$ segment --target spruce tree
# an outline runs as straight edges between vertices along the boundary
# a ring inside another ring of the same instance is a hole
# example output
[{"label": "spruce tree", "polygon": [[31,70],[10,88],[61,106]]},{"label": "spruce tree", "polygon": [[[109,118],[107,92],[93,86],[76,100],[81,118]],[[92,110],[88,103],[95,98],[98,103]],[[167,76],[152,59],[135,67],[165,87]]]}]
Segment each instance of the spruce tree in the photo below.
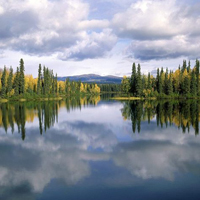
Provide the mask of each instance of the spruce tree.
[{"label": "spruce tree", "polygon": [[17,69],[14,81],[14,87],[15,95],[19,95],[20,90],[19,85],[20,79],[19,81],[20,77],[19,67],[17,67]]},{"label": "spruce tree", "polygon": [[173,93],[173,89],[172,76],[172,72],[170,72],[170,73],[167,86],[167,95],[172,95]]},{"label": "spruce tree", "polygon": [[183,81],[183,95],[189,95],[190,93],[190,81],[188,76],[186,76]]},{"label": "spruce tree", "polygon": [[39,64],[38,74],[37,87],[37,94],[40,95],[41,93],[41,88],[42,90],[41,86],[42,88],[41,82],[41,77],[42,79],[41,75],[42,77],[42,71],[41,73],[42,67],[41,69],[41,64]]},{"label": "spruce tree", "polygon": [[4,65],[3,75],[2,73],[1,81],[2,87],[1,92],[1,96],[4,97],[6,96],[6,68]]},{"label": "spruce tree", "polygon": [[158,67],[157,71],[157,75],[156,79],[157,85],[157,90],[159,94],[162,94],[163,89],[162,91],[163,87],[163,82],[162,78],[163,74],[163,68],[161,69],[161,73]]},{"label": "spruce tree", "polygon": [[192,96],[196,96],[197,94],[197,86],[196,77],[194,69],[193,68],[191,75],[191,94]]},{"label": "spruce tree", "polygon": [[151,90],[150,89],[152,88],[151,81],[150,73],[148,73],[148,76],[147,89]]},{"label": "spruce tree", "polygon": [[57,74],[56,72],[55,85],[55,89],[56,95],[58,92],[58,86],[57,88],[58,82]]},{"label": "spruce tree", "polygon": [[48,95],[50,91],[51,81],[51,77],[50,79],[51,74],[49,69],[47,67],[46,69],[46,82],[45,80],[46,84],[45,87],[46,95]]},{"label": "spruce tree", "polygon": [[168,68],[167,68],[165,73],[164,86],[164,93],[167,94],[168,92],[168,86],[169,82],[168,77]]},{"label": "spruce tree", "polygon": [[199,60],[196,60],[196,77],[197,91],[197,95],[200,96],[200,88],[199,75],[200,70],[199,67],[200,67],[199,64]]},{"label": "spruce tree", "polygon": [[51,77],[52,77],[52,94],[55,95],[55,79],[53,73]]},{"label": "spruce tree", "polygon": [[24,94],[25,90],[25,84],[24,69],[24,63],[23,59],[20,59],[20,67],[19,82],[19,92],[20,94]]},{"label": "spruce tree", "polygon": [[142,95],[142,84],[141,69],[140,64],[138,64],[137,72],[136,81],[136,85],[135,83],[136,87],[136,96],[139,97]]},{"label": "spruce tree", "polygon": [[134,95],[135,95],[136,89],[136,78],[137,76],[136,71],[136,67],[135,63],[133,63],[132,68],[132,73],[130,83],[130,92]]},{"label": "spruce tree", "polygon": [[160,79],[160,71],[158,67],[157,71],[156,82],[156,88],[158,93],[159,93]]},{"label": "spruce tree", "polygon": [[183,60],[182,73],[186,70],[184,69],[187,69],[187,65],[186,60]]},{"label": "spruce tree", "polygon": [[189,60],[187,68],[187,72],[190,73],[191,67],[190,61]]},{"label": "spruce tree", "polygon": [[164,79],[164,71],[162,66],[159,79],[159,93],[162,94],[163,93]]},{"label": "spruce tree", "polygon": [[7,89],[7,93],[10,93],[12,89],[12,85],[13,73],[13,69],[11,66],[10,69],[8,78]]}]

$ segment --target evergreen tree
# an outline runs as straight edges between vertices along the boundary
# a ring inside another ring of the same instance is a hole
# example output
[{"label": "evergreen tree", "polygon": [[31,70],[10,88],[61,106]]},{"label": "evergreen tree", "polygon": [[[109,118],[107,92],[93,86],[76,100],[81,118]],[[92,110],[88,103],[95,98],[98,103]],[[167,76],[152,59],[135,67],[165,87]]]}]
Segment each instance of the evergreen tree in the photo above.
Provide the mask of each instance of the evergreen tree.
[{"label": "evergreen tree", "polygon": [[24,94],[25,90],[25,84],[24,69],[24,63],[23,59],[20,59],[20,68],[19,83],[19,92],[20,94]]},{"label": "evergreen tree", "polygon": [[199,75],[200,70],[199,67],[199,60],[196,60],[196,77],[197,91],[197,95],[200,96],[200,88]]},{"label": "evergreen tree", "polygon": [[183,81],[183,94],[185,95],[189,95],[190,93],[190,81],[188,76],[186,76]]},{"label": "evergreen tree", "polygon": [[172,72],[170,72],[168,83],[167,88],[167,95],[172,95],[173,93],[173,89],[172,76]]},{"label": "evergreen tree", "polygon": [[189,60],[187,68],[187,72],[190,73],[191,67],[190,61]]},{"label": "evergreen tree", "polygon": [[136,78],[137,76],[136,71],[136,67],[135,63],[133,63],[132,68],[132,73],[130,81],[130,92],[134,95],[135,95],[136,89]]},{"label": "evergreen tree", "polygon": [[183,60],[182,73],[187,69],[187,65],[186,60]]},{"label": "evergreen tree", "polygon": [[158,92],[160,91],[159,86],[160,88],[160,71],[158,67],[157,71],[156,82],[156,88]]},{"label": "evergreen tree", "polygon": [[136,81],[136,85],[135,83],[136,87],[136,96],[139,97],[142,95],[142,84],[141,69],[140,64],[138,64],[137,72]]},{"label": "evergreen tree", "polygon": [[44,76],[43,85],[43,94],[45,95],[49,95],[51,90],[49,89],[52,89],[52,83],[53,71],[50,70],[44,66],[43,71],[43,78]]},{"label": "evergreen tree", "polygon": [[165,78],[164,73],[163,66],[161,69],[160,75],[159,79],[160,77],[159,84],[159,92],[161,95],[164,91],[163,92],[164,82],[164,76]]},{"label": "evergreen tree", "polygon": [[148,80],[147,85],[147,89],[150,89],[148,90],[152,89],[151,80],[150,73],[148,73]]},{"label": "evergreen tree", "polygon": [[7,93],[10,93],[12,89],[12,85],[13,73],[13,69],[11,66],[10,69],[8,78],[7,89]]},{"label": "evergreen tree", "polygon": [[157,83],[157,90],[159,94],[162,94],[163,90],[163,78],[162,80],[163,74],[163,68],[162,68],[160,73],[159,71],[159,67],[157,70],[157,75],[156,79]]},{"label": "evergreen tree", "polygon": [[1,92],[1,96],[4,97],[6,96],[6,68],[4,65],[3,75],[2,73],[1,81],[2,87]]},{"label": "evergreen tree", "polygon": [[40,95],[41,93],[41,88],[42,90],[41,86],[42,88],[41,82],[41,77],[42,79],[41,75],[42,77],[42,71],[41,73],[42,67],[41,69],[41,64],[39,64],[38,74],[37,87],[37,94]]},{"label": "evergreen tree", "polygon": [[46,69],[44,65],[43,70],[43,84],[42,82],[43,90],[43,95],[46,95]]},{"label": "evergreen tree", "polygon": [[19,85],[20,79],[19,81],[20,77],[19,67],[17,67],[17,69],[14,81],[14,87],[15,95],[19,95],[19,90],[20,92]]},{"label": "evergreen tree", "polygon": [[56,72],[55,83],[55,91],[57,95],[58,92],[58,81],[57,74]]},{"label": "evergreen tree", "polygon": [[192,96],[196,96],[197,92],[197,88],[196,77],[194,69],[192,70],[191,79],[191,94]]},{"label": "evergreen tree", "polygon": [[168,92],[168,86],[169,82],[168,77],[168,68],[167,68],[165,73],[164,86],[164,93],[167,94]]},{"label": "evergreen tree", "polygon": [[51,77],[52,77],[52,94],[55,95],[55,79],[53,75],[53,73]]},{"label": "evergreen tree", "polygon": [[141,91],[143,92],[145,88],[146,91],[148,83],[148,79],[146,75],[143,74],[142,77],[142,90]]}]

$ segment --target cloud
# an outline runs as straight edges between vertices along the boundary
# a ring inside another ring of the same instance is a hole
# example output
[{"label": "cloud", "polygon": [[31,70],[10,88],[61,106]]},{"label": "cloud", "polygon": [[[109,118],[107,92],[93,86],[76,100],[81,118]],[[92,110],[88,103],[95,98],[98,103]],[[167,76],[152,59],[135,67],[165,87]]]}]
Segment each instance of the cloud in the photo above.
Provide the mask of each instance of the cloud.
[{"label": "cloud", "polygon": [[172,58],[177,58],[182,56],[192,59],[199,57],[200,50],[199,49],[200,44],[199,40],[200,28],[200,16],[199,12],[200,8],[200,4],[184,4],[175,0],[166,1],[156,0],[157,1],[145,0],[141,0],[134,3],[125,11],[115,15],[111,23],[116,34],[120,37],[132,39],[132,41],[128,48],[126,52],[128,56],[136,59],[145,60],[159,60]]},{"label": "cloud", "polygon": [[63,60],[73,59],[76,60],[83,60],[89,58],[96,58],[103,57],[106,53],[107,52],[111,50],[115,44],[117,40],[116,36],[111,33],[111,30],[107,29],[99,33],[93,32],[89,35],[85,35],[85,39],[79,42],[77,42],[77,44],[68,49],[63,53],[59,55],[59,58]]},{"label": "cloud", "polygon": [[0,58],[4,58],[5,56],[5,54],[3,50],[0,50]]},{"label": "cloud", "polygon": [[199,57],[200,49],[200,45],[199,40],[200,38],[188,38],[185,36],[177,36],[170,40],[166,40],[146,41],[133,41],[129,46],[126,51],[127,55],[128,55],[141,60],[156,60],[172,58],[187,57],[190,59],[195,59]]},{"label": "cloud", "polygon": [[0,21],[1,25],[0,30],[0,48],[6,48],[11,50],[20,51],[30,55],[36,55],[40,56],[47,55],[51,55],[56,53],[67,52],[63,55],[58,57],[64,60],[68,58],[78,60],[97,57],[97,52],[99,53],[99,57],[104,56],[107,51],[110,51],[115,44],[117,38],[107,30],[109,24],[108,20],[88,20],[89,9],[89,5],[79,0],[71,1],[58,0],[60,1],[41,0],[39,3],[31,0],[25,2],[21,0],[17,2],[11,0],[7,1],[3,1],[2,6],[0,9]]},{"label": "cloud", "polygon": [[80,29],[84,29],[88,30],[89,28],[89,30],[94,29],[98,29],[96,28],[101,29],[103,29],[108,28],[110,24],[109,21],[104,19],[105,20],[88,20],[82,21],[79,23],[79,27]]},{"label": "cloud", "polygon": [[129,38],[140,40],[156,40],[162,38],[170,38],[175,35],[179,33],[180,26],[177,27],[178,23],[178,20],[174,20],[174,15],[176,15],[177,9],[175,5],[175,0],[165,1],[155,0],[157,1],[142,0],[132,4],[126,11],[121,13],[117,13],[114,17],[112,21],[112,25],[116,32],[120,37],[124,37]]},{"label": "cloud", "polygon": [[29,33],[36,28],[38,22],[38,18],[35,12],[31,11],[24,11],[20,12],[14,11],[8,11],[1,15],[0,18],[0,24],[1,22],[0,31],[0,40],[11,39],[15,37],[19,37],[22,34]]},{"label": "cloud", "polygon": [[120,49],[122,55],[125,51],[125,56],[132,59],[149,60],[175,59],[181,57],[186,57],[192,59],[199,57],[200,52],[199,48],[200,44],[199,40],[200,30],[200,3],[194,0],[193,2],[173,0],[127,0],[124,2],[117,0],[103,0],[96,3],[90,0],[83,1],[81,0],[68,1],[62,0],[57,1],[51,0],[45,0],[37,1],[29,0],[25,1],[21,0],[16,1],[10,0],[2,0],[0,8],[0,49],[24,53],[33,56],[47,56],[66,61],[80,61],[88,59],[104,58],[119,51],[117,46],[120,42],[128,46],[127,50]]},{"label": "cloud", "polygon": [[[87,18],[88,8],[87,4],[82,3],[78,0],[74,1],[63,1],[55,2],[43,0],[38,3],[30,0],[26,2],[23,1],[15,3],[14,1],[9,1],[4,4],[6,12],[0,18],[2,23],[7,26],[2,28],[5,32],[6,37],[11,37],[9,41],[7,42],[7,46],[15,50],[19,50],[29,54],[38,54],[36,55],[51,54],[55,52],[63,50],[63,48],[69,47],[82,37],[82,33],[77,30],[77,25],[79,21]],[[12,23],[9,22],[14,22],[14,26]]]}]

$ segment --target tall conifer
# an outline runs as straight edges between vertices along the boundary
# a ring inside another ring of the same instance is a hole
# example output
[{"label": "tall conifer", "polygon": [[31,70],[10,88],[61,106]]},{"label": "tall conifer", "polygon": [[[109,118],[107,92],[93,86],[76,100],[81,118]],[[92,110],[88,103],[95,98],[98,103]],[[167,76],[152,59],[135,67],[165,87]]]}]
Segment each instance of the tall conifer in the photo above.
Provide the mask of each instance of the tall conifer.
[{"label": "tall conifer", "polygon": [[4,97],[6,96],[6,68],[4,65],[3,75],[2,73],[1,82],[2,87],[1,92],[1,96]]},{"label": "tall conifer", "polygon": [[19,81],[19,93],[22,94],[25,92],[25,84],[24,69],[24,62],[22,58],[20,60],[20,66]]},{"label": "tall conifer", "polygon": [[13,73],[13,69],[11,66],[10,69],[8,78],[7,89],[7,93],[10,93],[12,89],[12,85]]}]

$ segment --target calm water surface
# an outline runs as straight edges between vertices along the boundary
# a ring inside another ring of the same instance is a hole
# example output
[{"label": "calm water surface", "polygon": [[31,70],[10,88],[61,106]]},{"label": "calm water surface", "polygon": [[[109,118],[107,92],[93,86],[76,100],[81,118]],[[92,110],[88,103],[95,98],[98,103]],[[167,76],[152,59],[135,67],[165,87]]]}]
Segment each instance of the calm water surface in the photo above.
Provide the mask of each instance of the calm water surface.
[{"label": "calm water surface", "polygon": [[56,102],[0,104],[0,199],[7,200],[15,199],[26,200],[53,200],[58,199],[67,200],[119,200],[134,199],[138,200],[155,199],[174,199],[178,200],[191,199],[200,199],[200,142],[199,129],[200,107],[198,101],[176,102],[121,102],[95,99],[68,100]]}]

